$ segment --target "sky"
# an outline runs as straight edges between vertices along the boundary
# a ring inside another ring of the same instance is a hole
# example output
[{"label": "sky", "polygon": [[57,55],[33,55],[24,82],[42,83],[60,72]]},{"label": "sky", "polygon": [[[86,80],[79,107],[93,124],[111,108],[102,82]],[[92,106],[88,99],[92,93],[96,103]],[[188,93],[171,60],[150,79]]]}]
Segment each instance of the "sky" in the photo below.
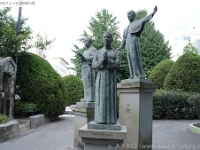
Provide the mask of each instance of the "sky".
[{"label": "sky", "polygon": [[[112,15],[117,17],[117,21],[119,21],[119,30],[122,38],[123,29],[129,24],[126,13],[130,10],[138,11],[139,10],[146,9],[150,14],[156,5],[158,7],[158,11],[154,16],[152,20],[155,24],[156,29],[158,29],[164,36],[166,41],[167,41],[174,37],[174,34],[183,29],[189,24],[194,25],[200,29],[200,8],[198,0],[69,0],[51,0],[53,1],[45,0],[23,0],[26,2],[34,2],[34,5],[22,5],[22,15],[24,18],[28,18],[27,25],[29,25],[33,31],[34,35],[38,33],[44,36],[46,32],[50,40],[55,38],[55,42],[53,43],[51,49],[47,51],[53,57],[63,57],[70,63],[69,59],[73,57],[74,53],[70,50],[73,49],[73,44],[82,44],[77,41],[80,37],[84,30],[88,30],[87,28],[91,19],[91,17],[95,17],[95,14],[103,9],[107,9]],[[12,8],[11,15],[17,19],[19,5],[3,5],[0,3],[0,8],[7,6]],[[0,2],[17,2],[19,0],[0,0]]]}]

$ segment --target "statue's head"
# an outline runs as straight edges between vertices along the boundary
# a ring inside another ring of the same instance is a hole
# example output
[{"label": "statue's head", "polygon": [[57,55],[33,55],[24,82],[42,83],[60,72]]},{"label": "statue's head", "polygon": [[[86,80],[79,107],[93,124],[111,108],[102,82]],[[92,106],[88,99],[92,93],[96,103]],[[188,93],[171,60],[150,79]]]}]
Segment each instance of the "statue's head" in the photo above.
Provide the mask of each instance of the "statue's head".
[{"label": "statue's head", "polygon": [[87,48],[90,47],[93,41],[94,40],[90,37],[89,37],[85,39],[84,42],[84,43]]},{"label": "statue's head", "polygon": [[134,20],[135,20],[136,15],[135,11],[131,10],[129,12],[128,10],[127,16],[130,22]]},{"label": "statue's head", "polygon": [[111,44],[113,40],[112,34],[109,32],[104,32],[103,35],[103,40],[105,45],[111,45]]}]

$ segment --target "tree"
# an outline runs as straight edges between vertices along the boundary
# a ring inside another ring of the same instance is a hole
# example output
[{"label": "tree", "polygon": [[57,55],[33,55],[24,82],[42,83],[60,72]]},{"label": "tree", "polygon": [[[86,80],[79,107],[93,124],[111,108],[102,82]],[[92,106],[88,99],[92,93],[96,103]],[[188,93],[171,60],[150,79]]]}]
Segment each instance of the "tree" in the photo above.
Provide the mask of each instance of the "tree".
[{"label": "tree", "polygon": [[[149,74],[152,69],[160,62],[165,59],[170,59],[171,52],[170,54],[171,47],[168,47],[168,42],[164,42],[164,37],[159,31],[155,29],[154,24],[154,23],[150,21],[146,24],[142,34],[141,33],[140,40],[141,50],[144,70],[148,77]],[[102,43],[102,38],[103,32],[108,31],[112,33],[114,38],[113,45],[114,48],[118,48],[120,44],[121,39],[119,34],[117,25],[120,23],[117,21],[117,17],[113,17],[107,10],[103,9],[102,11],[96,13],[94,18],[92,17],[88,28],[95,41],[94,40],[93,46],[97,48],[98,49],[102,48],[103,44]],[[122,52],[121,66],[117,76],[118,81],[123,80],[121,79],[126,79],[130,76],[129,74],[129,70],[126,56],[126,52],[124,49]],[[81,64],[79,58],[73,58],[71,60],[74,65],[78,76],[81,76]],[[147,11],[145,10],[141,10],[137,12],[137,19],[143,18],[143,17],[147,15]],[[85,30],[79,41],[83,41],[84,38],[89,36],[89,35]],[[79,52],[83,52],[84,48],[83,47],[79,48],[77,45],[74,45],[75,50]]]},{"label": "tree", "polygon": [[68,106],[76,104],[76,102],[80,102],[81,98],[83,98],[84,94],[83,87],[83,83],[81,79],[77,76],[73,75],[68,75],[62,78],[62,82],[64,83],[64,87],[66,95],[65,102],[66,106]]},{"label": "tree", "polygon": [[[102,10],[96,13],[95,16],[96,17],[92,17],[89,23],[89,28],[88,26],[89,33],[85,31],[84,31],[79,40],[79,42],[81,42],[87,37],[92,36],[94,40],[93,45],[95,48],[100,49],[102,48],[103,44],[103,33],[106,31],[111,32],[113,36],[113,41],[112,46],[115,48],[119,47],[120,43],[120,35],[118,31],[119,28],[118,27],[119,22],[117,21],[117,17],[112,17],[114,16],[105,9],[102,9]],[[70,60],[73,62],[71,63],[75,64],[75,69],[77,73],[78,76],[81,77],[81,63],[79,59],[80,58],[74,58]],[[74,45],[75,50],[81,53],[83,52],[85,48],[83,47],[80,48],[76,45]],[[90,33],[92,34],[89,34]]]},{"label": "tree", "polygon": [[46,34],[45,37],[43,37],[39,34],[36,35],[36,41],[33,40],[32,31],[30,27],[26,25],[26,23],[27,19],[23,18],[21,20],[21,28],[18,36],[16,30],[17,26],[17,22],[9,13],[11,9],[7,7],[3,9],[0,9],[0,57],[4,57],[11,56],[11,57],[16,56],[17,52],[20,51],[26,51],[31,48],[35,47],[42,50],[47,49],[47,46],[51,45],[54,41],[56,39],[50,40],[49,41]]},{"label": "tree", "polygon": [[[157,64],[163,60],[168,59],[170,59],[171,52],[170,54],[171,47],[168,46],[169,42],[165,42],[164,37],[159,30],[156,30],[155,27],[154,23],[151,21],[147,23],[146,23],[145,27],[141,35],[139,40],[140,40],[141,53],[142,57],[143,67],[146,74],[148,78],[148,76],[151,71]],[[139,10],[136,15],[138,20],[139,19],[140,19],[147,15],[147,11],[145,10]]]},{"label": "tree", "polygon": [[17,23],[12,16],[9,15],[9,13],[11,9],[7,7],[3,9],[0,9],[0,57],[15,56],[15,55],[18,49],[19,50],[23,51],[28,49],[32,47],[27,43],[32,39],[31,34],[32,32],[30,27],[28,26],[26,26],[26,19],[22,18],[21,23],[21,28],[20,33],[17,37],[16,29],[17,25]]},{"label": "tree", "polygon": [[198,49],[192,45],[193,44],[189,41],[185,47],[183,48],[183,52],[184,54],[190,52],[196,54],[198,54],[198,50],[197,52]]},{"label": "tree", "polygon": [[173,65],[175,62],[172,60],[167,59],[165,60],[164,60],[157,64],[152,70],[149,75],[149,79],[150,79],[158,85],[158,87],[162,89],[163,88],[164,80],[168,73],[169,73],[170,69]]},{"label": "tree", "polygon": [[164,88],[168,90],[178,90],[180,89],[187,92],[199,92],[200,90],[200,80],[199,76],[200,72],[200,56],[196,54],[192,53],[185,53],[179,57],[175,63],[171,68],[169,72],[164,81]]},{"label": "tree", "polygon": [[40,33],[36,34],[36,36],[37,40],[34,42],[34,46],[39,49],[42,50],[47,50],[49,45],[50,47],[51,45],[55,40],[56,39],[50,40],[49,40],[47,35],[45,32],[45,37],[42,37]]},{"label": "tree", "polygon": [[16,93],[21,99],[20,98],[20,103],[28,102],[29,105],[31,101],[33,103],[37,106],[37,107],[40,113],[43,113],[48,116],[56,116],[62,114],[64,111],[66,106],[66,102],[65,101],[67,97],[67,93],[66,93],[64,84],[61,77],[60,76],[52,67],[48,61],[35,54],[26,52],[21,52],[19,55],[19,61],[17,74],[16,81]]}]

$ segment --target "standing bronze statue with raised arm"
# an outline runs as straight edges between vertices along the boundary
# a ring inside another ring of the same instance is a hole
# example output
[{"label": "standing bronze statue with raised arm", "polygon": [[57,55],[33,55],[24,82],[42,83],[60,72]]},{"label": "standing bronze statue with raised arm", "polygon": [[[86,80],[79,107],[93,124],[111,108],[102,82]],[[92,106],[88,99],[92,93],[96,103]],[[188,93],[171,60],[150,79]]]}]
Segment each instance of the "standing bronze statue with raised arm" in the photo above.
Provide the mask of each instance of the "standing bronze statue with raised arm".
[{"label": "standing bronze statue with raised arm", "polygon": [[125,29],[123,35],[123,40],[119,49],[123,49],[126,45],[126,49],[128,64],[130,72],[130,79],[141,78],[145,78],[145,76],[142,65],[141,53],[139,41],[139,37],[143,30],[145,23],[147,23],[154,15],[157,11],[157,7],[156,5],[152,13],[143,18],[139,20],[135,20],[136,16],[136,13],[132,10],[128,11],[127,16],[130,22],[130,24]]}]

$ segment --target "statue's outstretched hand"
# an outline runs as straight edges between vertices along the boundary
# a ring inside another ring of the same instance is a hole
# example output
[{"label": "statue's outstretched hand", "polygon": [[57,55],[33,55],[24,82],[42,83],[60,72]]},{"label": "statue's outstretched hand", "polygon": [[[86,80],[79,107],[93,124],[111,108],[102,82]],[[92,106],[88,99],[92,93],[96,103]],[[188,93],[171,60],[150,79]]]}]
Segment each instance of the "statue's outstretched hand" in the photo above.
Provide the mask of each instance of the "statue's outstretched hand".
[{"label": "statue's outstretched hand", "polygon": [[155,6],[154,9],[153,13],[154,11],[154,15],[157,11],[157,6]]}]

